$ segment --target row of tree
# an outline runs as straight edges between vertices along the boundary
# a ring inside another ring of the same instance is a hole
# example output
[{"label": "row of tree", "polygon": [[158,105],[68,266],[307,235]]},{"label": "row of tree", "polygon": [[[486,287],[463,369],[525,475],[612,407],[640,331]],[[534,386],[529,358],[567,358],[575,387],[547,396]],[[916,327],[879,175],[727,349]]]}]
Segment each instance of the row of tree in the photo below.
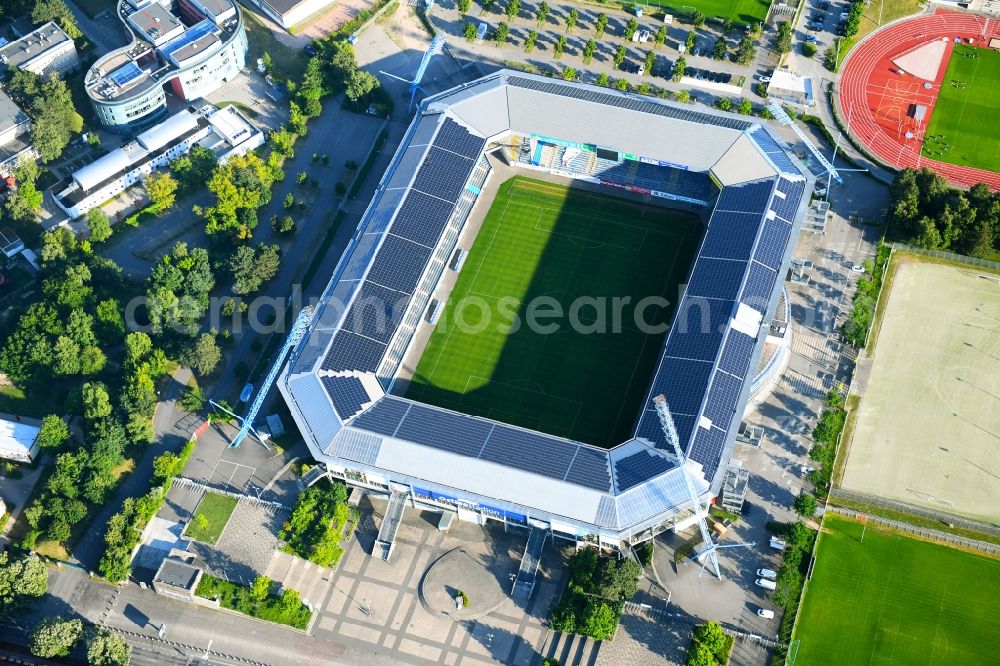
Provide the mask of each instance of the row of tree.
[{"label": "row of tree", "polygon": [[987,259],[996,259],[1000,254],[1000,192],[991,192],[986,184],[978,184],[970,188],[967,192],[951,188],[946,180],[929,169],[925,168],[920,170],[904,169],[897,176],[890,189],[890,201],[887,236],[926,249],[939,249]]},{"label": "row of tree", "polygon": [[694,627],[691,640],[686,659],[686,666],[723,666],[728,663],[734,639],[724,633],[721,626],[715,622],[708,622]]},{"label": "row of tree", "polygon": [[560,600],[551,613],[551,627],[558,631],[583,634],[600,641],[610,638],[615,632],[624,602],[632,598],[638,589],[638,579],[641,574],[641,567],[632,559],[601,558],[595,548],[585,548],[576,552],[569,560],[570,580]]},{"label": "row of tree", "polygon": [[286,542],[288,548],[292,553],[325,567],[335,564],[342,551],[339,545],[340,538],[349,516],[347,488],[342,482],[316,484],[299,495],[292,513],[279,534],[279,538]]}]

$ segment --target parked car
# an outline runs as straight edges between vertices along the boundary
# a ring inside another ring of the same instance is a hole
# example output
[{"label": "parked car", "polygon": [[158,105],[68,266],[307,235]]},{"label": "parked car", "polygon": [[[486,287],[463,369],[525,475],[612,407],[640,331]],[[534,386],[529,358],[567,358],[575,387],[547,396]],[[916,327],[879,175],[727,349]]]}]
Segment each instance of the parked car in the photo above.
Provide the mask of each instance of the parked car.
[{"label": "parked car", "polygon": [[241,391],[239,398],[239,402],[248,402],[253,392],[253,384],[247,382]]},{"label": "parked car", "polygon": [[762,588],[770,590],[776,590],[776,585],[775,581],[767,579],[761,578],[755,581],[756,585]]},{"label": "parked car", "polygon": [[818,40],[816,36],[814,35],[807,35],[805,38],[805,42],[816,44]]},{"label": "parked car", "polygon": [[820,31],[824,28],[822,23],[810,23],[807,25],[807,29],[813,31]]},{"label": "parked car", "polygon": [[763,75],[759,75],[756,77],[759,82],[764,83],[768,83],[772,80],[770,76]]},{"label": "parked car", "polygon": [[772,536],[770,540],[770,547],[777,550],[784,550],[786,545],[785,541],[777,537]]},{"label": "parked car", "polygon": [[855,273],[862,273],[862,274],[866,272],[865,268],[862,265],[854,264],[851,267],[851,271]]},{"label": "parked car", "polygon": [[772,570],[766,568],[762,568],[757,570],[756,574],[761,578],[776,579],[776,572]]},{"label": "parked car", "polygon": [[774,611],[767,609],[762,608],[758,608],[757,615],[765,619],[773,619],[775,616]]},{"label": "parked car", "polygon": [[308,55],[312,56],[316,55],[317,51],[317,50],[310,42],[310,44],[305,45],[304,50]]},{"label": "parked car", "polygon": [[815,468],[810,466],[802,465],[801,468],[801,473],[804,477],[805,476],[809,474],[813,471],[815,471]]}]

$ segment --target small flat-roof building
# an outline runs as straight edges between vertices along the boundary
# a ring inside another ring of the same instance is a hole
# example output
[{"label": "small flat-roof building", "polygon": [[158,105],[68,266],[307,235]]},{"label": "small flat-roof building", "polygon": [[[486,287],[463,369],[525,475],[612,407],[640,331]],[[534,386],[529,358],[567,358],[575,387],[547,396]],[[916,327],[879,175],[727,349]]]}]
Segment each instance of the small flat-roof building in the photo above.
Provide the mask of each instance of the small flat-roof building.
[{"label": "small flat-roof building", "polygon": [[29,131],[31,126],[29,116],[0,88],[0,147],[9,144],[19,136]]},{"label": "small flat-roof building", "polygon": [[774,72],[768,85],[768,95],[799,105],[809,107],[815,105],[812,82],[811,78],[798,75],[790,71],[779,69]]},{"label": "small flat-roof building", "polygon": [[181,21],[160,4],[152,3],[128,15],[128,22],[147,40],[156,47],[183,34],[185,28]]},{"label": "small flat-roof building", "polygon": [[73,40],[54,22],[48,22],[16,40],[0,47],[0,74],[10,67],[17,67],[45,77],[54,72],[61,77],[79,68],[81,63]]},{"label": "small flat-roof building", "polygon": [[253,4],[280,25],[287,30],[303,23],[312,16],[333,5],[334,0],[250,0]]},{"label": "small flat-roof building", "polygon": [[26,463],[33,462],[39,450],[38,437],[41,426],[41,421],[34,419],[0,413],[0,458]]},{"label": "small flat-roof building", "polygon": [[0,229],[0,250],[6,258],[11,259],[24,250],[24,243],[14,231],[6,226]]},{"label": "small flat-roof building", "polygon": [[182,559],[184,553],[174,550],[162,562],[153,579],[153,587],[158,594],[186,601],[193,601],[197,587],[203,575],[203,569],[193,563],[193,557],[189,557],[190,562]]}]

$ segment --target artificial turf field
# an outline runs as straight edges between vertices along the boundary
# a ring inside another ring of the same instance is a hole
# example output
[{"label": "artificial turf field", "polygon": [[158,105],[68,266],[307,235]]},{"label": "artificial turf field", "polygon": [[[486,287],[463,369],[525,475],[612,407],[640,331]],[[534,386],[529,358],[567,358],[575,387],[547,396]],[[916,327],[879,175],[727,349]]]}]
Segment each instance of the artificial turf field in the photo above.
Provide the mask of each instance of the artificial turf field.
[{"label": "artificial turf field", "polygon": [[747,24],[755,22],[763,22],[766,17],[770,4],[770,0],[649,0],[643,4],[661,7],[668,12],[680,17],[685,17],[688,21],[695,10],[700,11],[709,19],[720,18],[728,18],[738,23]]},{"label": "artificial turf field", "polygon": [[1000,561],[867,527],[861,543],[862,523],[829,514],[825,519],[812,579],[808,582],[794,638],[800,640],[794,666],[837,665],[950,665],[996,663],[996,645],[1000,638],[1000,624],[997,620],[996,601],[1000,592]]},{"label": "artificial turf field", "polygon": [[[1000,134],[996,130],[997,98],[1000,93],[1000,51],[961,44],[955,46],[949,61],[944,80],[932,111],[930,121],[922,147],[923,155],[929,150],[938,153],[946,144],[947,148],[942,154],[934,154],[933,159],[952,164],[1000,172]],[[953,87],[951,81],[959,81],[965,84],[964,88]]]},{"label": "artificial turf field", "polygon": [[[661,348],[665,332],[642,334],[635,324],[636,303],[646,296],[663,296],[673,304],[695,253],[700,232],[699,220],[692,215],[516,176],[500,186],[446,305],[418,363],[406,395],[416,400],[605,447],[618,444],[628,438]],[[588,332],[574,330],[568,317],[535,320],[554,330],[548,332],[526,324],[530,306],[549,311],[557,304],[568,316],[575,302],[581,305],[576,318]],[[674,308],[656,306],[645,311],[643,320],[666,327]],[[611,302],[615,297],[631,299],[615,318]],[[605,299],[606,306],[598,308],[579,298]]]}]

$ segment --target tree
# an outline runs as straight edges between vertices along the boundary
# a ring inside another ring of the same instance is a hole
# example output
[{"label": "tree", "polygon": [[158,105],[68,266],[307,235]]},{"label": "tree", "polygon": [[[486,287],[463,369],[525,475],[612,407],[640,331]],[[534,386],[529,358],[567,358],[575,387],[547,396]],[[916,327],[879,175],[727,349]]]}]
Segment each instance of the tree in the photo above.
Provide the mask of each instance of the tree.
[{"label": "tree", "polygon": [[84,407],[84,416],[89,420],[106,417],[110,415],[112,411],[110,399],[106,388],[104,384],[100,382],[87,382],[82,387],[82,396]]},{"label": "tree", "polygon": [[34,555],[28,555],[13,559],[9,552],[0,552],[0,618],[7,616],[33,599],[43,596],[47,590],[47,570],[44,563]]},{"label": "tree", "polygon": [[619,91],[626,92],[629,88],[629,84],[627,80],[623,78],[620,78],[615,81],[615,86]]},{"label": "tree", "polygon": [[745,35],[740,41],[737,47],[736,58],[738,64],[746,66],[750,65],[754,60],[756,53],[756,47],[754,42],[749,35]]},{"label": "tree", "polygon": [[726,111],[730,111],[732,108],[732,100],[727,97],[723,97],[716,100],[716,106],[721,110]]},{"label": "tree", "polygon": [[221,351],[213,333],[204,333],[185,347],[180,356],[181,363],[203,376],[210,374],[216,367],[221,359]]},{"label": "tree", "polygon": [[550,10],[549,5],[543,0],[538,6],[536,10],[536,21],[539,26],[543,25],[546,21]]},{"label": "tree", "polygon": [[750,100],[746,98],[741,98],[739,104],[737,108],[737,112],[742,115],[751,115],[753,111],[753,106]]},{"label": "tree", "polygon": [[667,36],[667,31],[666,26],[661,26],[655,35],[654,44],[654,48],[658,47],[663,45]]},{"label": "tree", "polygon": [[598,76],[596,80],[596,85],[604,87],[608,87],[610,84],[610,80],[608,74],[605,72],[601,72]]},{"label": "tree", "polygon": [[170,169],[184,191],[190,191],[203,187],[217,167],[218,163],[214,152],[196,143],[188,153],[172,160],[169,164]]},{"label": "tree", "polygon": [[464,28],[464,35],[466,39],[469,43],[473,43],[476,40],[478,33],[476,26],[471,22],[467,22]]},{"label": "tree", "polygon": [[22,157],[13,171],[13,175],[17,188],[9,197],[5,206],[7,214],[14,220],[27,223],[35,221],[37,212],[41,207],[45,195],[35,186],[35,181],[39,173],[38,167],[34,162]]},{"label": "tree", "polygon": [[70,434],[68,427],[63,419],[56,415],[48,415],[42,419],[42,424],[39,430],[37,440],[41,448],[57,448],[68,439]]},{"label": "tree", "polygon": [[471,0],[458,0],[457,5],[459,10],[462,15],[464,15],[468,13],[470,9],[472,4]]},{"label": "tree", "polygon": [[249,592],[251,599],[259,603],[265,601],[269,594],[272,582],[267,576],[259,576],[254,579]]},{"label": "tree", "polygon": [[567,32],[572,33],[576,26],[578,22],[579,18],[579,13],[576,8],[572,8],[568,14],[566,20],[566,26]]},{"label": "tree", "polygon": [[43,658],[64,657],[69,655],[70,651],[83,634],[83,625],[80,619],[64,619],[60,617],[52,617],[44,620],[32,631],[29,641],[32,654]]},{"label": "tree", "polygon": [[31,20],[34,25],[39,25],[52,21],[56,21],[72,40],[83,36],[76,24],[75,18],[66,4],[63,0],[36,0],[31,13]]},{"label": "tree", "polygon": [[277,273],[280,266],[280,249],[278,245],[257,244],[256,250],[249,246],[240,246],[230,261],[230,268],[234,277],[233,292],[239,295],[243,295],[257,291],[263,283],[273,278]]},{"label": "tree", "polygon": [[654,67],[656,58],[656,53],[650,49],[645,58],[644,67],[644,75],[650,75]]},{"label": "tree", "polygon": [[567,45],[567,39],[564,35],[560,35],[557,39],[554,45],[554,57],[558,59],[564,54],[566,43]]},{"label": "tree", "polygon": [[608,18],[607,14],[602,12],[597,17],[595,23],[595,37],[599,39],[604,35],[608,22]]},{"label": "tree", "polygon": [[722,35],[716,41],[713,48],[713,55],[716,60],[724,60],[728,52],[728,44],[726,40]]},{"label": "tree", "polygon": [[185,410],[192,413],[199,413],[207,401],[207,397],[202,389],[197,386],[191,386],[183,393],[179,401],[180,406]]},{"label": "tree", "polygon": [[788,21],[783,21],[778,23],[777,49],[780,54],[785,54],[791,52],[792,48],[792,30],[791,25]]},{"label": "tree", "polygon": [[577,70],[571,67],[567,67],[563,69],[563,76],[564,80],[569,81],[574,81],[578,78],[578,74]]},{"label": "tree", "polygon": [[705,645],[699,642],[692,642],[691,646],[688,652],[686,660],[686,666],[716,666],[717,662],[711,650]]},{"label": "tree", "polygon": [[66,84],[53,72],[48,79],[39,79],[36,94],[32,95],[25,105],[25,110],[32,119],[32,142],[43,162],[49,162],[58,158],[71,139],[73,133],[82,131],[82,119],[74,108],[72,97]]},{"label": "tree", "polygon": [[586,42],[582,53],[584,64],[590,64],[592,60],[594,54],[596,50],[596,44],[595,40],[591,39]]},{"label": "tree", "polygon": [[617,49],[613,59],[614,64],[616,69],[620,69],[625,59],[626,55],[626,49],[624,45],[620,45]]},{"label": "tree", "polygon": [[538,32],[534,30],[529,32],[524,44],[524,49],[525,53],[531,53],[535,46],[538,38]]},{"label": "tree", "polygon": [[[679,82],[684,77],[686,69],[686,59],[681,55],[675,62],[673,67],[672,78],[673,82]],[[680,92],[687,92],[686,90]]]},{"label": "tree", "polygon": [[509,0],[505,9],[505,14],[509,20],[514,21],[518,16],[520,9],[520,0]]},{"label": "tree", "polygon": [[59,336],[56,341],[53,347],[53,363],[52,367],[53,371],[56,375],[73,375],[80,373],[80,358],[81,350],[79,345],[70,338],[63,336]]},{"label": "tree", "polygon": [[494,41],[497,46],[503,46],[507,41],[509,34],[509,25],[505,22],[500,22],[497,27],[494,34]]},{"label": "tree", "polygon": [[690,31],[687,35],[685,41],[686,50],[689,51],[694,48],[696,43],[696,39],[697,35],[695,31]]},{"label": "tree", "polygon": [[108,217],[101,208],[95,207],[90,210],[87,215],[87,222],[90,229],[90,241],[99,243],[105,241],[112,235],[112,231]]},{"label": "tree", "polygon": [[700,29],[705,25],[706,19],[705,15],[699,10],[695,10],[692,14],[691,19],[693,25],[695,29]]},{"label": "tree", "polygon": [[275,177],[275,170],[254,153],[250,152],[244,155],[237,155],[215,169],[207,183],[209,191],[215,195],[215,203],[201,212],[206,219],[206,231],[210,236],[225,231],[233,233],[237,238],[249,237],[256,223],[256,216],[250,214],[270,201],[270,189]]},{"label": "tree", "polygon": [[801,516],[807,518],[814,516],[817,509],[817,502],[815,497],[811,494],[803,492],[794,499],[793,507],[796,513]]},{"label": "tree", "polygon": [[626,41],[631,41],[633,37],[638,29],[638,22],[634,17],[629,19],[625,26],[623,36]]},{"label": "tree", "polygon": [[95,632],[88,645],[87,655],[88,663],[92,666],[127,666],[130,661],[132,649],[123,637],[106,629],[102,628]]},{"label": "tree", "polygon": [[176,192],[178,188],[178,182],[168,173],[153,173],[144,181],[144,188],[147,195],[150,200],[153,212],[158,213],[165,211],[173,206],[176,198]]},{"label": "tree", "polygon": [[367,97],[371,92],[380,87],[380,83],[376,77],[370,73],[361,69],[355,69],[350,73],[345,82],[345,95],[348,100],[352,102],[356,102],[361,99]]},{"label": "tree", "polygon": [[677,100],[682,103],[688,103],[691,98],[690,92],[687,90],[680,90],[677,95]]},{"label": "tree", "polygon": [[808,42],[802,42],[802,52],[805,57],[811,58],[816,55],[817,49],[816,44]]},{"label": "tree", "polygon": [[289,120],[288,122],[290,130],[296,134],[301,136],[307,134],[308,124],[308,116],[304,113],[299,105],[293,99],[289,104]]},{"label": "tree", "polygon": [[693,632],[693,640],[704,645],[710,650],[712,654],[718,656],[724,654],[728,644],[728,638],[724,633],[721,626],[715,622],[707,622],[707,623],[696,626]]}]

